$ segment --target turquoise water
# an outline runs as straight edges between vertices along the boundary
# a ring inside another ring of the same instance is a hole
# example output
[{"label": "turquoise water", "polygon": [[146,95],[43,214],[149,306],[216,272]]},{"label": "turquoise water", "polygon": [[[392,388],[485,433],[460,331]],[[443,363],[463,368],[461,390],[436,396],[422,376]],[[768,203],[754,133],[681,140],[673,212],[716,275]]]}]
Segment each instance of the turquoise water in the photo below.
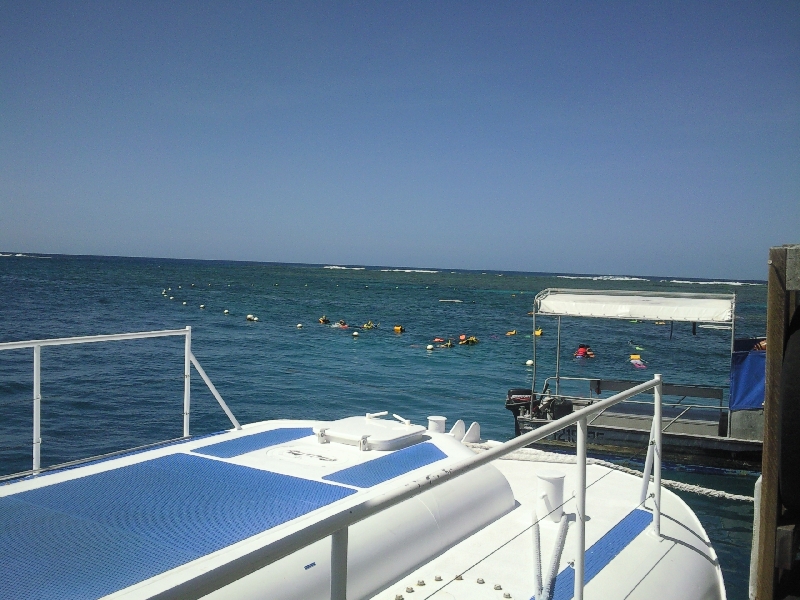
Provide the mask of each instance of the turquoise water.
[{"label": "turquoise water", "polygon": [[[327,418],[387,410],[422,424],[431,413],[481,424],[483,438],[505,440],[513,436],[513,419],[503,406],[507,388],[530,385],[532,373],[524,362],[532,356],[530,309],[536,293],[547,287],[716,292],[737,293],[737,337],[764,335],[767,287],[760,285],[673,283],[674,277],[629,280],[573,279],[550,274],[448,271],[420,272],[385,269],[333,269],[320,266],[146,259],[56,256],[52,258],[0,257],[0,341],[192,327],[193,352],[239,420],[245,422],[279,418]],[[182,435],[183,340],[170,338],[42,349],[42,461],[45,466]],[[667,382],[726,386],[728,380],[730,332],[702,329],[694,337],[689,324],[676,324],[671,340],[668,325],[585,319],[562,320],[562,375],[646,379],[659,371]],[[0,351],[0,475],[30,468],[32,350]],[[746,598],[753,505],[682,495],[701,519],[720,557],[730,598]],[[199,377],[193,374],[191,432],[196,435],[226,429],[230,424]],[[752,496],[754,475],[694,473],[673,468],[664,476]],[[542,318],[536,322],[545,330],[537,348],[539,384],[555,370],[555,321]],[[426,351],[434,336],[456,338],[461,334],[478,336],[480,344]],[[316,323],[322,314],[354,324],[381,323],[377,330],[353,332]],[[590,343],[598,358],[583,364],[567,358],[578,343]],[[641,353],[649,368],[636,371],[626,359],[631,352]],[[394,334],[393,325],[405,326],[405,333]],[[247,322],[245,315],[256,314],[259,322]],[[646,349],[635,352],[629,341]]]}]

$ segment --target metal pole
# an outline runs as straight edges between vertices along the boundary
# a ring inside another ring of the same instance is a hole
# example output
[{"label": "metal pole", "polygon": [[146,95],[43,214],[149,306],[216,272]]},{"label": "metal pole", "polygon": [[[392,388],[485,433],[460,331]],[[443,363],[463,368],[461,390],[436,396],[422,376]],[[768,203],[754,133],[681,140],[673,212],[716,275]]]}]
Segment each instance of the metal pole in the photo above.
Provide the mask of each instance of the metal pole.
[{"label": "metal pole", "polygon": [[187,438],[190,434],[190,386],[191,352],[191,326],[186,326],[185,343],[184,378],[184,392],[183,415],[183,436]]},{"label": "metal pole", "polygon": [[732,304],[733,304],[731,314],[731,358],[734,352],[735,330],[735,293],[734,298]]},{"label": "metal pole", "polygon": [[331,537],[331,573],[330,596],[331,600],[346,600],[347,576],[348,542],[348,528],[345,527],[333,533]]},{"label": "metal pole", "polygon": [[656,535],[660,536],[661,487],[662,451],[662,378],[661,374],[655,374],[654,378],[657,382],[654,392],[654,422],[653,435],[655,448],[654,449],[654,502],[653,525],[654,531]]},{"label": "metal pole", "polygon": [[536,347],[537,343],[536,338],[536,318],[535,305],[534,303],[533,318],[533,330],[532,334],[533,342],[533,365],[531,397],[531,413],[532,413],[535,394],[536,372]]},{"label": "metal pole", "polygon": [[40,471],[41,431],[41,421],[40,417],[41,411],[41,381],[40,377],[41,365],[41,345],[34,345],[33,380],[33,455],[32,468],[34,472]]},{"label": "metal pole", "polygon": [[228,417],[231,422],[237,430],[241,430],[242,428],[221,396],[214,385],[201,366],[194,355],[190,354],[191,361],[215,398]]},{"label": "metal pole", "polygon": [[560,385],[560,342],[561,322],[561,318],[559,315],[558,319],[557,332],[557,344],[556,367],[556,395],[559,395]]},{"label": "metal pole", "polygon": [[583,593],[585,573],[585,513],[586,491],[586,443],[588,427],[586,416],[578,421],[577,426],[577,476],[578,480],[576,484],[577,502],[577,547],[574,568],[575,572],[574,587],[574,600],[583,600]]}]

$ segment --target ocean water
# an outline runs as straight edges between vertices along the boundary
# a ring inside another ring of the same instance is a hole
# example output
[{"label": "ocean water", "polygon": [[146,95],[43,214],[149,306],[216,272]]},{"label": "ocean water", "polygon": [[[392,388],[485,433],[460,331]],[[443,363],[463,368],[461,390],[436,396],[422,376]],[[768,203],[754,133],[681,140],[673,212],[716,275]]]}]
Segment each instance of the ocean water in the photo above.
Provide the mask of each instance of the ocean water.
[{"label": "ocean water", "polygon": [[[384,409],[423,424],[432,413],[480,423],[484,439],[506,440],[513,436],[513,419],[503,405],[507,388],[530,386],[532,373],[525,363],[532,356],[531,312],[534,294],[548,287],[736,293],[736,337],[764,335],[767,286],[753,282],[700,282],[678,277],[642,278],[579,277],[549,274],[381,268],[335,268],[331,265],[302,265],[130,258],[0,256],[0,341],[7,341],[191,327],[193,352],[241,423],[276,418],[336,418]],[[183,338],[158,339],[42,348],[42,464],[49,465],[176,437],[182,435]],[[730,332],[700,328],[694,336],[689,324],[665,325],[587,319],[562,320],[562,375],[644,380],[659,372],[667,382],[726,386],[728,381]],[[32,421],[32,349],[0,352],[0,475],[30,469]],[[721,561],[729,598],[746,598],[753,505],[681,494],[705,526]],[[193,371],[191,434],[211,433],[231,426],[201,379]],[[752,496],[754,473],[697,472],[670,466],[663,476]],[[545,330],[537,345],[537,387],[555,371],[556,322],[542,317],[536,323]],[[477,336],[478,345],[425,350],[434,337],[455,338],[462,334]],[[375,330],[336,329],[316,322],[322,314],[354,324],[380,323]],[[589,343],[598,357],[584,365],[569,358],[578,343]],[[626,359],[635,351],[649,364],[646,371],[635,370]],[[395,334],[392,326],[403,325],[405,333]],[[259,322],[247,322],[246,314],[257,315]]]}]

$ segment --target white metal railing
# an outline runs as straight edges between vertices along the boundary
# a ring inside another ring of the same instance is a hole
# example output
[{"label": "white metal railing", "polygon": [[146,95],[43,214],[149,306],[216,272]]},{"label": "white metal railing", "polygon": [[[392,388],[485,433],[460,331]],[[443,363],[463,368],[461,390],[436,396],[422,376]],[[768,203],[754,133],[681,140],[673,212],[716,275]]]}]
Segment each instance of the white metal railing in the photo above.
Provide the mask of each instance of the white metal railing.
[{"label": "white metal railing", "polygon": [[190,409],[190,378],[191,364],[194,366],[236,429],[242,428],[191,351],[191,326],[184,329],[74,337],[0,343],[0,350],[7,350],[33,348],[34,353],[33,368],[33,450],[32,471],[37,474],[41,469],[41,349],[45,346],[55,346],[163,337],[178,336],[185,336],[183,418],[183,437],[189,437]]},{"label": "white metal railing", "polygon": [[331,600],[346,600],[348,540],[348,528],[358,522],[517,450],[542,439],[566,427],[577,423],[577,476],[576,495],[578,540],[574,567],[575,577],[574,599],[582,600],[585,574],[585,528],[587,419],[595,413],[637,394],[654,389],[654,413],[640,503],[646,501],[651,469],[654,477],[653,531],[660,536],[661,478],[661,428],[654,425],[661,422],[662,377],[658,373],[653,379],[612,396],[493,448],[406,484],[400,487],[329,516],[300,530],[272,542],[252,553],[205,572],[197,577],[153,597],[161,600],[172,599],[200,598],[303,548],[331,536]]}]

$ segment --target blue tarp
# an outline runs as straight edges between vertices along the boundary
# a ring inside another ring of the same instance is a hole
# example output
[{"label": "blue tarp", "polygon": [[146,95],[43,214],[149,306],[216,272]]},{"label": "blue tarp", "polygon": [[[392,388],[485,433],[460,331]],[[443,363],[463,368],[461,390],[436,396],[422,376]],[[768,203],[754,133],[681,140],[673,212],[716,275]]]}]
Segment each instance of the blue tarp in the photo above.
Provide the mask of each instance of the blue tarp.
[{"label": "blue tarp", "polygon": [[732,356],[731,371],[730,399],[729,404],[731,411],[763,409],[765,390],[765,366],[766,352],[760,350],[734,352]]}]

